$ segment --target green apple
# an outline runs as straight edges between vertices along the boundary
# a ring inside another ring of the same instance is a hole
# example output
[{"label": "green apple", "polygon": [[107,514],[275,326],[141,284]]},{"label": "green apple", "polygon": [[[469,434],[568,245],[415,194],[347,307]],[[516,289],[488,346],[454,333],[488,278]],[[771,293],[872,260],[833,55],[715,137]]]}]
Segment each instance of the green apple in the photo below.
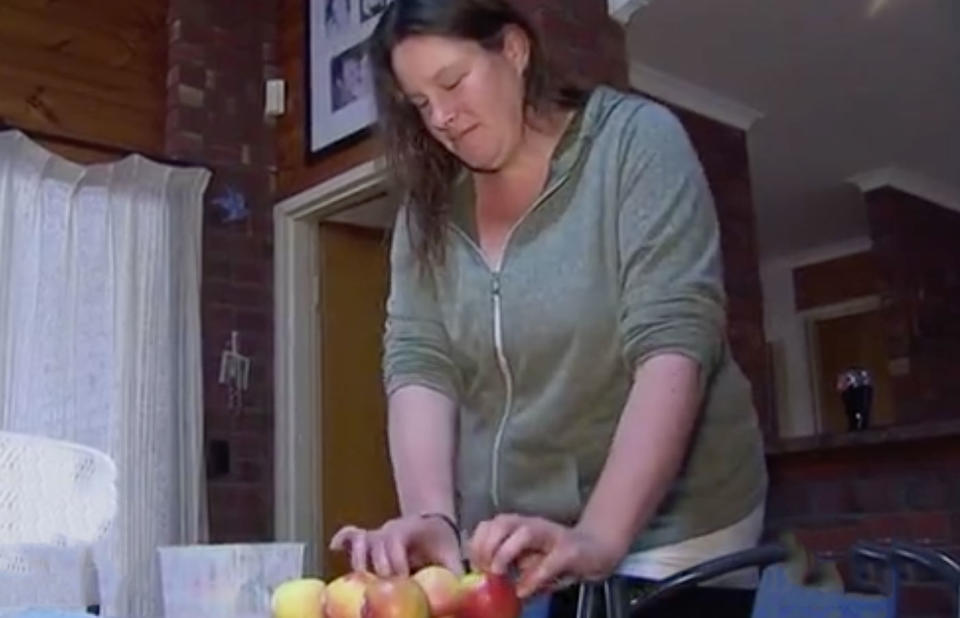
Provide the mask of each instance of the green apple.
[{"label": "green apple", "polygon": [[322,580],[313,578],[302,578],[284,582],[275,589],[271,597],[271,609],[273,618],[322,618],[326,585]]}]

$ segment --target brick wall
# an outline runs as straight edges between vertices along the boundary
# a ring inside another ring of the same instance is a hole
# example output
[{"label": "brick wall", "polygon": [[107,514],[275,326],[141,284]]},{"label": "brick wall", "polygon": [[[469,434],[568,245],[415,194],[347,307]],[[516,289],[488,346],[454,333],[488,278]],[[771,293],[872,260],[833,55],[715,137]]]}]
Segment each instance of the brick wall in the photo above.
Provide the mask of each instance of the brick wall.
[{"label": "brick wall", "polygon": [[[769,458],[771,484],[767,516],[767,533],[772,536],[784,530],[793,530],[804,545],[823,556],[839,560],[844,571],[850,572],[844,556],[852,543],[858,540],[898,539],[920,541],[957,553],[960,549],[960,481],[955,472],[960,464],[960,437],[945,437],[910,443],[849,447],[776,455]],[[903,616],[949,616],[951,594],[935,583],[914,582],[907,587]]]},{"label": "brick wall", "polygon": [[803,311],[817,307],[839,303],[862,297],[881,294],[885,284],[880,275],[875,252],[868,250],[810,264],[806,264],[792,269],[792,275],[796,311]]},{"label": "brick wall", "polygon": [[627,86],[627,62],[623,27],[608,17],[606,1],[596,0],[515,0],[515,5],[527,14],[541,35],[548,59],[573,79],[588,83],[604,83],[623,88]]},{"label": "brick wall", "polygon": [[[799,287],[819,277],[822,281],[805,287],[804,294],[816,299],[849,288],[846,281],[852,272],[884,298],[885,330],[891,359],[910,359],[910,374],[892,377],[898,425],[956,417],[960,358],[960,279],[960,253],[954,248],[960,233],[960,215],[905,193],[885,187],[865,194],[873,246],[869,254],[860,254],[845,267],[838,261],[817,265],[795,279]],[[771,484],[767,524],[769,534],[791,528],[810,549],[842,560],[854,540],[899,538],[926,542],[960,555],[960,480],[954,472],[960,464],[960,436],[946,435],[909,441],[822,449],[770,455]],[[950,616],[952,595],[933,582],[916,581],[907,586],[902,615],[913,617]],[[891,429],[890,437],[908,434]]]},{"label": "brick wall", "polygon": [[892,378],[899,423],[958,418],[960,397],[960,252],[956,246],[960,235],[960,213],[892,188],[882,188],[865,193],[871,234],[886,293],[885,311],[888,345],[892,359],[909,359],[909,373]]},{"label": "brick wall", "polygon": [[720,232],[725,288],[728,298],[728,334],[733,355],[751,382],[754,402],[763,432],[773,438],[776,434],[769,359],[767,355],[762,288],[760,277],[755,218],[746,132],[658,99],[675,113],[687,132],[702,164],[715,202]]},{"label": "brick wall", "polygon": [[728,298],[728,334],[733,355],[751,381],[754,401],[764,433],[775,435],[773,408],[771,404],[769,365],[766,351],[762,286],[760,281],[755,222],[746,135],[743,131],[685,110],[673,108],[687,131],[702,163],[715,201],[719,224],[723,259],[725,286]]},{"label": "brick wall", "polygon": [[[166,146],[167,154],[206,164],[215,172],[206,196],[202,274],[202,318],[206,437],[208,452],[209,509],[212,540],[219,541],[269,539],[272,535],[273,390],[272,347],[272,197],[271,175],[275,157],[274,129],[263,116],[263,80],[276,72],[277,9],[269,2],[232,3],[221,0],[170,0],[167,24],[169,39],[167,83]],[[234,330],[239,331],[241,352],[251,357],[250,386],[238,408],[228,405],[226,389],[217,382],[220,352]],[[217,201],[234,192],[243,197],[249,214],[230,222]]]}]

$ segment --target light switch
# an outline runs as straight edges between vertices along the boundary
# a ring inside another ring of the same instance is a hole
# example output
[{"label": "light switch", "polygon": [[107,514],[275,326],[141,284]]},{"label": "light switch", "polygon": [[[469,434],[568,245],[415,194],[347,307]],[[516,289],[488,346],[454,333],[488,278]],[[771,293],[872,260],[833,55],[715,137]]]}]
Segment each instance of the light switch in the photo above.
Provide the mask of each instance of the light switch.
[{"label": "light switch", "polygon": [[285,81],[281,79],[267,79],[266,84],[265,109],[265,114],[269,116],[279,116],[285,113]]}]

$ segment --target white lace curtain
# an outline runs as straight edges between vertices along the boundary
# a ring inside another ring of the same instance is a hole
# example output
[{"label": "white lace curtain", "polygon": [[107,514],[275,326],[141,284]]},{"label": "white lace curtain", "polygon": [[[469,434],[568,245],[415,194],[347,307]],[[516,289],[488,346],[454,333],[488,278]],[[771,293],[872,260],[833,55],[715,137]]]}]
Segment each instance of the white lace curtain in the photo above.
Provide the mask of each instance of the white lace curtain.
[{"label": "white lace curtain", "polygon": [[51,153],[17,131],[0,132],[0,429],[38,434],[79,442],[106,451],[115,459],[119,473],[117,520],[110,537],[97,549],[102,611],[107,616],[154,618],[162,615],[156,546],[206,541],[202,453],[202,377],[199,314],[202,196],[211,176],[207,170],[170,167],[135,155],[115,163],[80,166]]}]

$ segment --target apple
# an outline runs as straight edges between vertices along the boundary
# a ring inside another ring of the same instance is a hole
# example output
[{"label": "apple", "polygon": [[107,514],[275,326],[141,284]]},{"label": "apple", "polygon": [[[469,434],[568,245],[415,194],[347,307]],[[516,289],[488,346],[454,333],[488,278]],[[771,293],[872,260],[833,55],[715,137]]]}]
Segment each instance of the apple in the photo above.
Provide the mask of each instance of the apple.
[{"label": "apple", "polygon": [[506,576],[497,574],[472,572],[463,576],[461,583],[463,594],[456,618],[518,618],[521,613],[521,603],[512,582]]},{"label": "apple", "polygon": [[361,614],[366,590],[368,586],[377,581],[377,577],[368,572],[356,571],[338,577],[327,585],[324,607],[324,618],[361,618]]},{"label": "apple", "polygon": [[284,582],[275,589],[271,598],[271,610],[273,618],[321,618],[323,614],[324,597],[326,585],[322,580],[313,578],[302,578]]},{"label": "apple", "polygon": [[416,581],[409,577],[391,577],[376,580],[368,585],[365,592],[363,605],[361,613],[362,618],[430,618],[429,604],[426,595]]},{"label": "apple", "polygon": [[451,571],[441,566],[431,565],[421,569],[414,574],[413,579],[423,590],[428,600],[431,616],[438,618],[455,615],[459,607],[463,593],[460,579]]}]

